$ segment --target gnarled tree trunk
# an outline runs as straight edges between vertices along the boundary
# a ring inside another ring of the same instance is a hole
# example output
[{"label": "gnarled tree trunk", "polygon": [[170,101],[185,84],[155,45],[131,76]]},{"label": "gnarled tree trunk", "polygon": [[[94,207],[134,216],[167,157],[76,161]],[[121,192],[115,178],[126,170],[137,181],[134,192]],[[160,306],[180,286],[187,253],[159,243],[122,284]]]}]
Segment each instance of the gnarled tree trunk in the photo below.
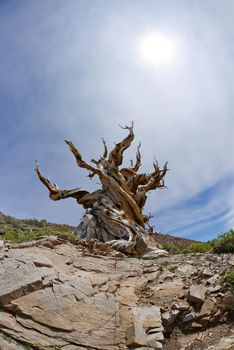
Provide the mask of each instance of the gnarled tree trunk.
[{"label": "gnarled tree trunk", "polygon": [[97,174],[101,182],[103,188],[91,193],[81,188],[69,190],[63,190],[59,189],[41,174],[38,162],[36,162],[36,169],[38,176],[41,181],[49,190],[49,195],[52,200],[58,200],[72,197],[87,210],[82,221],[76,230],[82,239],[97,239],[101,241],[106,242],[121,252],[140,256],[150,252],[159,254],[164,252],[156,248],[156,243],[151,239],[151,235],[145,226],[151,217],[141,214],[147,198],[147,191],[165,187],[163,179],[167,171],[167,162],[161,171],[156,161],[153,162],[154,170],[150,174],[143,173],[137,173],[141,165],[140,143],[137,149],[135,165],[131,161],[131,166],[127,168],[121,168],[124,151],[129,148],[134,138],[133,123],[130,127],[126,126],[122,129],[126,129],[130,132],[120,143],[116,144],[113,150],[108,155],[108,150],[105,142],[103,139],[104,149],[104,154],[100,159],[91,161],[95,166],[89,164],[83,160],[81,155],[71,141],[65,141],[74,155],[78,166],[88,170],[90,179]]}]

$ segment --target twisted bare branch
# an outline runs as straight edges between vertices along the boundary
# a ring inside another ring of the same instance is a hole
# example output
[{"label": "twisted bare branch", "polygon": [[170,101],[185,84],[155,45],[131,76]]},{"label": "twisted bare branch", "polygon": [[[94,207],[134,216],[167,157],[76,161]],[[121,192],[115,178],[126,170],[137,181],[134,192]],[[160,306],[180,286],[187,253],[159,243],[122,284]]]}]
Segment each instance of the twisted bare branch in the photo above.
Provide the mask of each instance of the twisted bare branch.
[{"label": "twisted bare branch", "polygon": [[78,201],[77,202],[84,205],[87,201],[87,196],[90,193],[86,190],[81,188],[77,188],[70,190],[59,189],[58,187],[53,184],[46,178],[41,174],[41,172],[38,161],[36,161],[36,169],[35,169],[40,180],[47,188],[49,191],[49,196],[51,200],[57,201],[57,200],[69,198],[69,197],[74,198]]},{"label": "twisted bare branch", "polygon": [[106,143],[104,139],[105,138],[102,138],[103,146],[104,144],[104,149],[103,158],[106,158],[108,154],[108,151]]},{"label": "twisted bare branch", "polygon": [[90,171],[92,173],[88,176],[92,177],[96,174],[99,174],[99,171],[83,160],[81,155],[77,148],[74,145],[71,141],[64,140],[65,142],[69,147],[74,156],[75,156],[77,164],[79,167],[84,168]]},{"label": "twisted bare branch", "polygon": [[136,162],[134,166],[133,165],[133,169],[136,173],[137,172],[142,164],[141,161],[141,154],[140,152],[141,142],[140,142],[137,148],[136,157]]},{"label": "twisted bare branch", "polygon": [[123,129],[125,129],[129,130],[129,133],[127,137],[123,139],[120,143],[116,144],[114,148],[110,153],[108,158],[108,162],[114,167],[118,167],[122,164],[123,160],[123,154],[126,149],[129,148],[134,138],[134,134],[133,130],[134,124],[133,121],[130,127],[126,125],[125,127],[119,126]]},{"label": "twisted bare branch", "polygon": [[134,199],[138,205],[141,209],[144,207],[147,197],[146,193],[151,190],[153,190],[157,188],[165,188],[164,180],[163,179],[166,174],[168,170],[167,165],[167,161],[164,165],[164,166],[162,170],[160,170],[157,163],[155,161],[154,165],[155,171],[148,176],[145,177],[145,183],[138,186],[134,196]]}]

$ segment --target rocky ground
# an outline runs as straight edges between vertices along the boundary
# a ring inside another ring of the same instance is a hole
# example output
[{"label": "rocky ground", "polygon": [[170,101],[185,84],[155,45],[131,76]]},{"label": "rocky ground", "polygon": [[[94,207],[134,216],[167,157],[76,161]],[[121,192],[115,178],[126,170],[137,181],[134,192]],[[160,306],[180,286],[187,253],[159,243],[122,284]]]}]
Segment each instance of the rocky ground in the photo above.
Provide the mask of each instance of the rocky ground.
[{"label": "rocky ground", "polygon": [[17,350],[21,349],[106,350],[128,349],[149,350],[157,349],[172,350],[234,350],[233,314],[234,299],[229,286],[222,283],[222,273],[229,267],[234,266],[234,257],[230,254],[219,255],[207,253],[173,255],[152,260],[148,259],[130,258],[111,250],[107,245],[96,242],[92,242],[75,245],[55,237],[39,239],[35,242],[18,244],[0,244],[0,349]]}]

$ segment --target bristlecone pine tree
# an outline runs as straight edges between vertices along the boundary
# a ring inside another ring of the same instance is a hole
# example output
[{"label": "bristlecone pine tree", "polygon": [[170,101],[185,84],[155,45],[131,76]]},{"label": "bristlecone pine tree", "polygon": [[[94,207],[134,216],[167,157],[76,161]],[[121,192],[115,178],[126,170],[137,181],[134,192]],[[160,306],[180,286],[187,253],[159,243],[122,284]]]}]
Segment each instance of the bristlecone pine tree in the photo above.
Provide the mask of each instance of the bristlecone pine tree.
[{"label": "bristlecone pine tree", "polygon": [[131,167],[121,167],[123,160],[123,154],[125,150],[129,148],[134,138],[133,125],[129,126],[121,127],[129,131],[128,135],[122,141],[115,145],[114,149],[109,153],[105,141],[103,140],[104,148],[104,152],[100,159],[91,161],[95,166],[89,164],[83,160],[81,155],[72,142],[65,140],[76,160],[78,166],[89,170],[89,177],[98,176],[103,188],[91,193],[85,189],[77,188],[70,190],[63,190],[58,188],[42,175],[39,167],[39,163],[36,160],[36,171],[40,181],[49,189],[49,197],[54,201],[71,197],[76,199],[86,210],[81,223],[77,228],[77,232],[81,239],[95,239],[110,244],[113,248],[126,254],[133,254],[139,256],[147,255],[152,256],[167,253],[158,248],[149,225],[147,224],[151,216],[143,215],[142,211],[146,201],[148,192],[160,188],[164,188],[164,177],[168,169],[166,163],[161,171],[156,160],[153,163],[154,170],[150,173],[138,173],[141,164],[140,143],[137,149],[135,165],[131,160]]}]

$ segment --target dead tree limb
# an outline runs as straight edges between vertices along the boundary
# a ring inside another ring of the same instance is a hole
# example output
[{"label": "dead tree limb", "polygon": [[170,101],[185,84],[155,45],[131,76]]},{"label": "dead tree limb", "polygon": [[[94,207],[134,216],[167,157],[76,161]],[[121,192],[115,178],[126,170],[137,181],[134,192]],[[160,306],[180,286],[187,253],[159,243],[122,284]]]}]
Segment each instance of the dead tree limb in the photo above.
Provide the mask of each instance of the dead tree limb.
[{"label": "dead tree limb", "polygon": [[164,188],[164,178],[168,170],[166,162],[162,170],[155,159],[153,163],[154,170],[151,174],[142,173],[138,173],[141,163],[140,143],[137,148],[135,165],[133,162],[129,168],[119,168],[122,164],[124,151],[130,147],[134,138],[133,125],[133,121],[131,125],[120,128],[128,130],[128,134],[121,142],[117,143],[108,156],[108,151],[106,143],[103,138],[104,152],[99,160],[91,160],[95,167],[84,161],[80,153],[71,141],[64,140],[75,157],[78,166],[88,170],[91,179],[95,174],[99,177],[102,187],[101,189],[91,193],[86,190],[81,188],[77,188],[70,190],[59,189],[41,174],[38,162],[36,162],[36,172],[41,182],[46,186],[49,191],[49,197],[55,201],[71,197],[77,200],[86,210],[82,221],[78,227],[77,232],[81,238],[90,239],[97,239],[111,245],[116,249],[128,254],[134,254],[140,256],[148,252],[154,252],[158,253],[155,242],[152,242],[152,235],[145,227],[151,216],[144,215],[142,211],[146,201],[148,192],[160,188]]}]

